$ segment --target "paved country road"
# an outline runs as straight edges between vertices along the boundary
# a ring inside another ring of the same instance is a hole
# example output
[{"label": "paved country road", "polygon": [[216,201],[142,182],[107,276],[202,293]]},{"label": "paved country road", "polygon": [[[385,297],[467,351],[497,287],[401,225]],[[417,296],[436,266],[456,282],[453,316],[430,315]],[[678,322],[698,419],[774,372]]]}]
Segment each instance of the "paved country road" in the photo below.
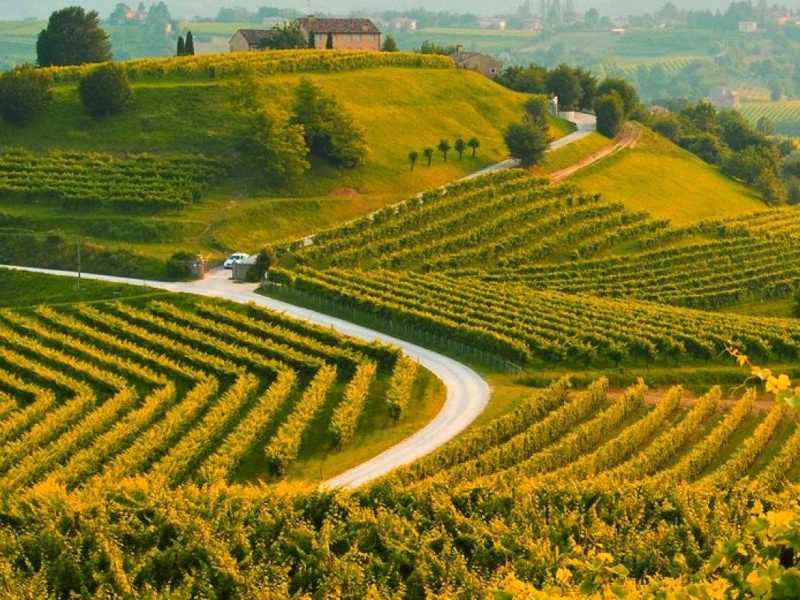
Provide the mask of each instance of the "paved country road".
[{"label": "paved country road", "polygon": [[[229,279],[229,272],[220,269],[212,272],[202,281],[180,283],[152,281],[130,278],[82,273],[84,279],[143,286],[169,291],[187,293],[224,299],[240,303],[254,303],[315,324],[332,327],[339,332],[369,342],[376,340],[397,346],[437,376],[447,388],[446,400],[441,411],[430,423],[413,435],[368,461],[345,472],[322,484],[330,488],[355,488],[388,473],[395,468],[427,455],[459,434],[483,412],[489,400],[490,389],[486,381],[470,368],[454,360],[416,345],[349,322],[257,294],[251,284],[236,284]],[[71,277],[76,277],[78,273],[56,270],[0,265],[0,268]]]}]

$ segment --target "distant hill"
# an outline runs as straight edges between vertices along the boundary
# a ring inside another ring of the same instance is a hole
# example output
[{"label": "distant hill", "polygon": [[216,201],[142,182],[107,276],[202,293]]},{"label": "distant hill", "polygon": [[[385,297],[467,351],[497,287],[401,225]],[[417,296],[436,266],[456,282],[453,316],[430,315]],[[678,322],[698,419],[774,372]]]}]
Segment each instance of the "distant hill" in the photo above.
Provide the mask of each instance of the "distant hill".
[{"label": "distant hill", "polygon": [[[348,13],[356,9],[365,10],[402,10],[424,6],[430,10],[444,10],[452,12],[472,12],[479,14],[514,12],[520,3],[516,0],[507,0],[489,5],[478,0],[445,1],[432,5],[426,5],[418,0],[404,0],[392,3],[381,0],[367,0],[356,5],[348,0],[318,0],[311,5],[312,11],[324,11]],[[234,3],[227,3],[221,0],[171,0],[167,3],[173,15],[181,17],[214,16],[221,7],[233,4],[254,10],[269,3],[264,0],[239,0]],[[596,6],[604,14],[616,15],[637,14],[658,10],[665,4],[665,0],[577,0],[576,5],[580,11]],[[75,3],[68,0],[42,0],[22,6],[18,3],[0,3],[0,19],[18,19],[30,17],[43,17],[55,10]],[[725,9],[729,4],[728,0],[674,0],[674,4],[681,8],[702,9]],[[111,13],[118,0],[85,0],[78,3],[85,7],[98,10],[103,17]],[[301,2],[281,2],[276,4],[306,11],[307,5]]]}]

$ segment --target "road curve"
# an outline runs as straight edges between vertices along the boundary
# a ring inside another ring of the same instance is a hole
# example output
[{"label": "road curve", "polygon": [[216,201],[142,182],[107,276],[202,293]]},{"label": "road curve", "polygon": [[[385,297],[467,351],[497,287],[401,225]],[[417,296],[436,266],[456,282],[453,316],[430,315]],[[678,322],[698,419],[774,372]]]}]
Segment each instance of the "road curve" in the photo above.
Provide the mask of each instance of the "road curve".
[{"label": "road curve", "polygon": [[[189,282],[164,282],[82,273],[83,279],[144,286],[166,291],[187,293],[224,299],[239,303],[253,303],[288,314],[301,320],[333,328],[343,334],[369,342],[376,340],[397,346],[437,376],[447,388],[446,400],[440,412],[430,423],[410,437],[369,460],[325,482],[323,486],[329,488],[355,488],[388,473],[395,468],[423,457],[455,437],[474,421],[485,410],[490,394],[489,384],[472,369],[452,359],[403,340],[311,310],[259,295],[249,285],[232,283],[226,271],[213,271],[203,281]],[[4,265],[0,268],[71,277],[78,277],[76,272]]]}]

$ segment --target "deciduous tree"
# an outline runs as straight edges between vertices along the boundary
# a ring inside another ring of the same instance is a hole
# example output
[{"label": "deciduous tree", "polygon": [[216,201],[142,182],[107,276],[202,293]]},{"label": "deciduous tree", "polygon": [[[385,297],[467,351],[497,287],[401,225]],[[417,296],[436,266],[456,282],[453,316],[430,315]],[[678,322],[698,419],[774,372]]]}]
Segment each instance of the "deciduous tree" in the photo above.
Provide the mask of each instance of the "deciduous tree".
[{"label": "deciduous tree", "polygon": [[99,14],[95,11],[86,11],[79,7],[69,7],[55,12],[50,16],[47,27],[39,34],[37,42],[37,61],[39,66],[47,66],[76,65],[108,61],[112,57],[109,36],[100,26]]},{"label": "deciduous tree", "polygon": [[79,93],[85,109],[93,116],[101,117],[121,112],[132,96],[132,92],[125,67],[119,64],[109,63],[94,68],[82,78],[79,84]]},{"label": "deciduous tree", "polygon": [[504,133],[504,139],[507,147],[512,157],[520,161],[521,166],[528,168],[542,162],[549,144],[549,140],[546,132],[530,123],[524,122],[511,124]]}]

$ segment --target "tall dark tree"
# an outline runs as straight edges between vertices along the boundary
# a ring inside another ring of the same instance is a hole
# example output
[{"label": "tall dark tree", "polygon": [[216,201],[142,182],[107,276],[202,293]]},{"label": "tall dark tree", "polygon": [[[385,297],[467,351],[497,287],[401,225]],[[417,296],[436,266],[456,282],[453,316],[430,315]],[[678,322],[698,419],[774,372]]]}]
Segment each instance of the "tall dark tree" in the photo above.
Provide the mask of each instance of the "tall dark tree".
[{"label": "tall dark tree", "polygon": [[408,157],[410,164],[411,171],[413,171],[415,167],[417,161],[419,157],[419,153],[416,151],[411,151],[408,155]]},{"label": "tall dark tree", "polygon": [[622,130],[626,119],[623,101],[616,92],[612,92],[607,94],[599,96],[595,101],[594,108],[597,119],[597,130],[606,137],[613,138],[617,136]]},{"label": "tall dark tree", "polygon": [[177,45],[177,51],[176,55],[179,56],[184,56],[185,54],[185,45],[183,36],[179,36],[178,38]]},{"label": "tall dark tree", "polygon": [[326,45],[326,49],[333,49],[334,47],[333,41],[333,37],[331,33],[327,33]]},{"label": "tall dark tree", "polygon": [[480,146],[480,142],[477,138],[473,137],[467,143],[467,144],[472,150],[472,157],[475,158],[476,156],[477,151]]},{"label": "tall dark tree", "polygon": [[386,37],[382,46],[382,50],[385,52],[397,52],[399,49],[396,41],[394,37],[390,34],[386,36]]},{"label": "tall dark tree", "polygon": [[437,150],[441,153],[445,162],[447,162],[448,154],[451,149],[451,145],[447,139],[441,139],[437,146]]},{"label": "tall dark tree", "polygon": [[51,66],[76,65],[108,61],[112,58],[109,36],[100,26],[100,20],[97,11],[86,12],[82,7],[69,7],[55,12],[50,16],[47,27],[39,34],[37,42],[37,62],[41,67]]},{"label": "tall dark tree", "polygon": [[423,150],[423,154],[426,159],[427,159],[427,163],[429,167],[431,166],[433,157],[434,156],[434,152],[433,148],[429,147],[427,147]]},{"label": "tall dark tree", "polygon": [[188,31],[186,35],[184,55],[191,56],[195,55],[195,50],[192,31]]},{"label": "tall dark tree", "polygon": [[546,79],[546,83],[548,91],[559,99],[559,105],[565,109],[573,109],[580,105],[582,93],[581,84],[576,71],[567,65],[561,65],[549,72]]}]

